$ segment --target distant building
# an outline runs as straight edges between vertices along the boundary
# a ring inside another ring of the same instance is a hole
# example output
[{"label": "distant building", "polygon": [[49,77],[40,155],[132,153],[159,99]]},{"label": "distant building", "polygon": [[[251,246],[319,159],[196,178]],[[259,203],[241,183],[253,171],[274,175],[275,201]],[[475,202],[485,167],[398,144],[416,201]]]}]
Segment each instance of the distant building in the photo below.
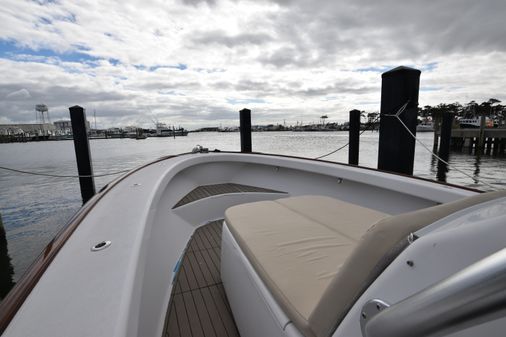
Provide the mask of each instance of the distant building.
[{"label": "distant building", "polygon": [[[72,125],[70,120],[58,120],[53,123],[56,129],[57,130],[62,134],[72,134]],[[88,132],[90,129],[90,125],[89,121],[86,121],[86,126]]]},{"label": "distant building", "polygon": [[43,136],[50,135],[54,134],[56,128],[53,124],[47,123],[39,123],[37,124],[0,124],[0,135],[14,135],[37,136]]},{"label": "distant building", "polygon": [[139,127],[133,126],[127,126],[123,128],[123,132],[124,131],[128,133],[135,133],[138,128]]}]

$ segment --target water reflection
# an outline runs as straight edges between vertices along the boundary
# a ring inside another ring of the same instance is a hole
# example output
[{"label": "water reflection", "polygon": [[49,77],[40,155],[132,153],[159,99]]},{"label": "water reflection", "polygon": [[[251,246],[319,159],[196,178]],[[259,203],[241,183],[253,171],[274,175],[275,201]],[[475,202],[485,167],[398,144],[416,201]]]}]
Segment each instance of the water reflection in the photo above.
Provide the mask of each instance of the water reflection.
[{"label": "water reflection", "polygon": [[438,181],[446,183],[447,181],[447,174],[449,171],[448,165],[442,161],[438,160],[437,170],[437,174],[436,177]]},{"label": "water reflection", "polygon": [[13,278],[14,271],[8,251],[6,236],[6,233],[3,226],[1,215],[0,216],[0,300],[3,299],[14,285]]},{"label": "water reflection", "polygon": [[436,165],[438,161],[435,156],[430,156],[430,172],[434,175],[436,175]]},{"label": "water reflection", "polygon": [[476,155],[475,157],[474,168],[475,168],[473,173],[475,178],[475,182],[479,181],[480,169],[481,157],[480,155]]}]

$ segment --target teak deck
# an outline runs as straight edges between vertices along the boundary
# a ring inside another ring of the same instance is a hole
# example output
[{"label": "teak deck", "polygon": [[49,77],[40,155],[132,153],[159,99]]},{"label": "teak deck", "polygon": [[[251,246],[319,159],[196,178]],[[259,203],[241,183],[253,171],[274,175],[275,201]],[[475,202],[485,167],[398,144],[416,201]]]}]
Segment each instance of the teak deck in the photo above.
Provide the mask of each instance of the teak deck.
[{"label": "teak deck", "polygon": [[169,337],[179,336],[184,337],[190,336],[195,337],[199,336],[232,337],[239,336],[222,283],[220,273],[221,239],[223,219],[210,223],[197,229],[189,243],[177,276],[177,280],[173,289],[170,306],[167,315],[163,337]]}]

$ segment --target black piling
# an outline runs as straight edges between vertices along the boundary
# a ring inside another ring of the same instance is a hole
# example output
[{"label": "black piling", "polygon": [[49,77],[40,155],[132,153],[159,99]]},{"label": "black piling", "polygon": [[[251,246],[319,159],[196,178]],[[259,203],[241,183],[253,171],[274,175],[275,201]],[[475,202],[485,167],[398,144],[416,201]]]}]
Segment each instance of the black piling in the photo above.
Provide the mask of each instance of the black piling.
[{"label": "black piling", "polygon": [[493,156],[497,156],[497,155],[499,151],[500,138],[499,137],[495,137],[497,138],[494,138],[493,143]]},{"label": "black piling", "polygon": [[2,219],[0,213],[0,300],[3,299],[14,285],[13,277],[14,271],[9,254],[8,253],[8,249],[6,237],[6,233],[4,229]]},{"label": "black piling", "polygon": [[240,136],[241,148],[241,152],[246,153],[251,153],[252,151],[251,125],[251,110],[247,109],[243,109],[239,111],[240,115]]},{"label": "black piling", "polygon": [[485,135],[484,137],[485,132],[486,116],[482,115],[480,118],[480,127],[479,136],[477,140],[477,143],[475,147],[475,153],[476,155],[480,155],[485,152],[484,151],[485,139]]},{"label": "black piling", "polygon": [[348,163],[354,165],[358,165],[359,159],[359,146],[360,124],[360,110],[351,110],[349,113],[349,154]]},{"label": "black piling", "polygon": [[396,117],[391,115],[396,114],[405,104],[407,108],[398,116],[414,136],[416,135],[417,115],[418,99],[419,89],[420,71],[415,69],[402,66],[391,70],[382,74],[382,81],[379,142],[378,165],[378,169],[394,172],[412,175],[414,162],[415,140]]},{"label": "black piling", "polygon": [[486,146],[485,153],[488,155],[490,155],[492,151],[492,139],[493,141],[492,137],[487,137],[485,142]]},{"label": "black piling", "polygon": [[69,107],[71,120],[74,143],[77,164],[82,198],[84,204],[91,198],[96,194],[95,189],[89,143],[86,126],[86,118],[85,109],[79,106]]},{"label": "black piling", "polygon": [[434,130],[433,147],[433,151],[435,154],[438,150],[440,131],[440,118],[439,114],[433,114],[433,124]]},{"label": "black piling", "polygon": [[440,143],[438,156],[445,162],[438,160],[438,164],[437,177],[438,181],[446,182],[446,173],[448,172],[448,168],[446,163],[449,159],[451,138],[452,127],[453,123],[454,115],[450,113],[445,113],[442,117],[441,129],[440,138]]}]

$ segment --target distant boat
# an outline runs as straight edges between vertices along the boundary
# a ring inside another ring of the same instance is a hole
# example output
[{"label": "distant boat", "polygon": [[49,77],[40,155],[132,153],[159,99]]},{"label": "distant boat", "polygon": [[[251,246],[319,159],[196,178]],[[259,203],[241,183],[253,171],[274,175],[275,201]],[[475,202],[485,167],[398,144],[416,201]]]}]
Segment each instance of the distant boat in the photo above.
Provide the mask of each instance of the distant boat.
[{"label": "distant boat", "polygon": [[144,139],[148,138],[147,137],[144,133],[142,128],[138,128],[134,131],[136,132],[130,132],[127,134],[128,138],[139,140]]},{"label": "distant boat", "polygon": [[166,123],[156,123],[156,136],[159,137],[165,137],[182,136],[186,136],[188,135],[188,131],[183,128],[176,128],[178,129],[167,127]]},{"label": "distant boat", "polygon": [[423,122],[419,124],[418,124],[416,128],[416,131],[419,132],[430,132],[434,131],[434,127],[432,122]]},{"label": "distant boat", "polygon": [[[471,118],[463,118],[459,120],[460,129],[461,128],[480,128],[480,117],[473,117]],[[491,118],[487,117],[485,117],[485,127],[488,128],[493,128],[494,126],[494,122]]]},{"label": "distant boat", "polygon": [[473,117],[475,118],[463,118],[459,120],[460,129],[461,128],[479,128],[480,126],[480,119],[477,117]]}]

